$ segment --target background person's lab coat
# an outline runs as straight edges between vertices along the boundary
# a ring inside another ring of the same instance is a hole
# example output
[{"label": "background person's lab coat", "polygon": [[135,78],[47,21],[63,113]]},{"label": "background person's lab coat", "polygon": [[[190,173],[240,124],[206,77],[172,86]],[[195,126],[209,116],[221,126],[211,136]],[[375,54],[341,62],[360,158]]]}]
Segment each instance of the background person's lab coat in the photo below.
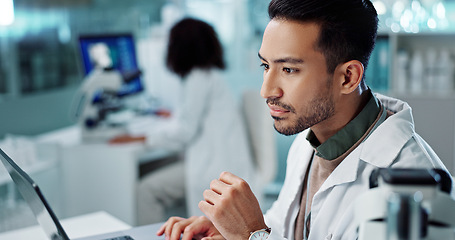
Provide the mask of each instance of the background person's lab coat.
[{"label": "background person's lab coat", "polygon": [[162,146],[179,144],[184,147],[185,182],[186,200],[189,215],[202,215],[197,204],[203,199],[203,190],[208,189],[211,181],[218,178],[222,171],[229,171],[245,179],[250,183],[254,177],[253,162],[244,121],[237,103],[233,97],[219,70],[208,70],[194,69],[182,83],[183,88],[182,105],[171,127],[164,129],[155,129],[151,126],[135,130],[139,133],[146,131],[147,143],[151,146]]}]

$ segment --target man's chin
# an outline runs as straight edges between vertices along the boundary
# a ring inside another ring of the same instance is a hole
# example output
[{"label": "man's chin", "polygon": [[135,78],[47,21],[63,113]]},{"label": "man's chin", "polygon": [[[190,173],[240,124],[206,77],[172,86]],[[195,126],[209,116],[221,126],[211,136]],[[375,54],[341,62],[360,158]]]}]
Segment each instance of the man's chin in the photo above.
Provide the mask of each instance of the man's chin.
[{"label": "man's chin", "polygon": [[286,121],[284,118],[272,117],[275,119],[274,126],[275,130],[279,133],[283,135],[289,136],[297,134],[307,129],[303,125],[293,124],[295,125],[286,126]]},{"label": "man's chin", "polygon": [[295,134],[298,133],[293,130],[293,128],[288,128],[281,126],[277,126],[277,124],[275,121],[274,127],[277,132],[283,135],[290,136]]}]

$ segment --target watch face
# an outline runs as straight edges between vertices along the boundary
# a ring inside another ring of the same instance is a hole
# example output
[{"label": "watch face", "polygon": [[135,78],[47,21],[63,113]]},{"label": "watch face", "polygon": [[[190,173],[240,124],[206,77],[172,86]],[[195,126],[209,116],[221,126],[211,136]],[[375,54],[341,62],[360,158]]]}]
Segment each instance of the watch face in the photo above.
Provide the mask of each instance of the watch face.
[{"label": "watch face", "polygon": [[269,235],[269,233],[263,230],[259,230],[261,231],[257,231],[252,234],[250,238],[252,240],[264,240],[268,239]]}]

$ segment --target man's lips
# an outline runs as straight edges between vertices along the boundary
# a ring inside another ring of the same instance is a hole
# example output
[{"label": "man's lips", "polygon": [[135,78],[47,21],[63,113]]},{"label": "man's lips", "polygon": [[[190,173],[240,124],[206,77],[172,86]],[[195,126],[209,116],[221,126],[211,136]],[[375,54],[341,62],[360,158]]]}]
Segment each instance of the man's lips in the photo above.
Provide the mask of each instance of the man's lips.
[{"label": "man's lips", "polygon": [[287,113],[290,112],[290,111],[278,106],[274,105],[268,104],[268,106],[270,109],[270,114],[275,117],[279,117],[282,116]]}]

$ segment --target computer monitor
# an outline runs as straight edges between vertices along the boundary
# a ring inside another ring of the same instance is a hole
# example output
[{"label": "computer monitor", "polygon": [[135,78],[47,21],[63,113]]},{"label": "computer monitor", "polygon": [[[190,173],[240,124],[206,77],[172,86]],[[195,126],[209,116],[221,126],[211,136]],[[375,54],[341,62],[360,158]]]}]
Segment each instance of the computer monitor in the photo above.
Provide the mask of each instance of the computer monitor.
[{"label": "computer monitor", "polygon": [[79,36],[79,44],[82,61],[84,69],[84,74],[87,75],[95,68],[95,64],[91,55],[91,48],[95,45],[99,45],[101,44],[107,48],[111,63],[113,68],[118,71],[129,79],[125,81],[121,89],[118,93],[119,96],[122,96],[134,94],[141,92],[144,88],[140,76],[137,62],[134,38],[133,38],[132,34],[126,33],[122,33],[118,34],[109,34],[87,35],[83,35]]}]

